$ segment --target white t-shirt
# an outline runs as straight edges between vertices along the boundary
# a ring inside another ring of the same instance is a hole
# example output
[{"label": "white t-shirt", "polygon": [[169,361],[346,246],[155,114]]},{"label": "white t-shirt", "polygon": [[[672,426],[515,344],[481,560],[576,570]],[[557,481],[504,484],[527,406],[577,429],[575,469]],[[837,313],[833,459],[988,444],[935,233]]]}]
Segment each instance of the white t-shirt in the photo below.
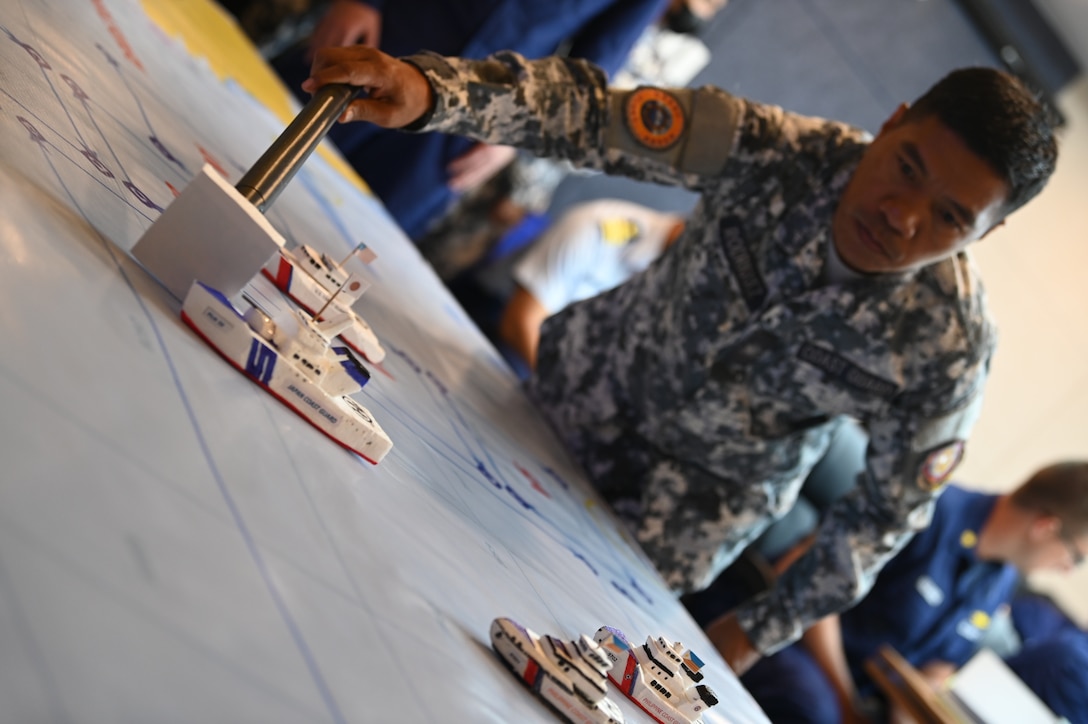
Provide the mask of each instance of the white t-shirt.
[{"label": "white t-shirt", "polygon": [[572,207],[543,234],[522,257],[514,268],[514,278],[552,314],[573,302],[588,298],[619,285],[651,264],[663,252],[670,231],[681,218],[621,200],[598,200]]}]

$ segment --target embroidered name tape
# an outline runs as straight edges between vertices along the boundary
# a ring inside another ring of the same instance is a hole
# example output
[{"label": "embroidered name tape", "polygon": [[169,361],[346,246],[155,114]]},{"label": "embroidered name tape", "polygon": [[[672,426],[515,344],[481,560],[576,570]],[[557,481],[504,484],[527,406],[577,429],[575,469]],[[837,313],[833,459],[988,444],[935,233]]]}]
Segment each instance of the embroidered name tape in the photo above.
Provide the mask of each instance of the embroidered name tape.
[{"label": "embroidered name tape", "polygon": [[747,307],[753,312],[762,306],[767,294],[767,288],[755,260],[749,251],[740,222],[732,218],[725,218],[719,225],[720,237],[723,251],[729,261],[731,270],[739,286]]},{"label": "embroidered name tape", "polygon": [[898,392],[898,386],[894,383],[879,377],[863,369],[851,361],[835,352],[826,349],[806,341],[798,351],[798,356],[801,360],[813,365],[845,384],[859,391],[890,399]]}]

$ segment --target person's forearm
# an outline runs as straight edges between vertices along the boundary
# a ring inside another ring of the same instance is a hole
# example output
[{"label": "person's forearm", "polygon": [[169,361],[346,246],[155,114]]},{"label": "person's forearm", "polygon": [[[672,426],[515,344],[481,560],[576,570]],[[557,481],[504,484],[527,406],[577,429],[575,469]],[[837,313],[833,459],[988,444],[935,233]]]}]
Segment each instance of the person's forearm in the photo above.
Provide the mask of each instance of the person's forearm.
[{"label": "person's forearm", "polygon": [[508,303],[499,324],[499,333],[504,342],[512,348],[526,363],[531,369],[535,367],[537,349],[540,335],[540,326],[548,315],[547,311],[534,296],[521,286],[517,286]]},{"label": "person's forearm", "polygon": [[424,129],[468,136],[488,143],[513,145],[543,156],[569,158],[577,162],[592,163],[603,154],[604,132],[609,117],[607,81],[600,69],[585,61],[557,58],[528,61],[512,53],[501,53],[484,60],[444,58],[431,54],[409,56],[403,59],[422,69],[434,88],[435,104]]},{"label": "person's forearm", "polygon": [[718,619],[706,628],[706,634],[724,660],[738,676],[742,675],[760,659],[759,654],[753,646],[745,633],[740,627],[735,617],[731,615],[726,615]]},{"label": "person's forearm", "polygon": [[460,134],[489,143],[515,146],[540,156],[566,159],[577,165],[663,184],[680,184],[696,190],[721,180],[737,139],[738,128],[750,105],[720,89],[642,89],[634,91],[609,90],[604,72],[586,61],[554,57],[530,61],[512,52],[502,52],[480,61],[442,57],[427,53],[403,58],[420,69],[430,82],[435,101],[430,113],[410,129]]},{"label": "person's forearm", "polygon": [[857,696],[856,686],[850,671],[843,648],[839,615],[832,615],[820,620],[806,631],[802,638],[803,643],[834,687],[841,706],[844,710],[853,709]]}]

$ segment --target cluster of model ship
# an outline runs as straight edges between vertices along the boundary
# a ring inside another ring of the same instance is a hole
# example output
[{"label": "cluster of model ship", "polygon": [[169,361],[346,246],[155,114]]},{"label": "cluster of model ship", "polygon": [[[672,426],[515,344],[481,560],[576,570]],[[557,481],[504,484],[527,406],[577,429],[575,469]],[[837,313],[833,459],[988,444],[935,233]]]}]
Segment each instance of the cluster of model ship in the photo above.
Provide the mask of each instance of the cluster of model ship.
[{"label": "cluster of model ship", "polygon": [[[356,354],[377,365],[386,354],[370,326],[352,310],[352,305],[369,286],[358,275],[348,274],[343,265],[304,245],[294,250],[283,249],[261,271],[298,306],[287,319],[273,318],[247,296],[243,296],[249,308],[240,312],[223,294],[197,280],[192,285],[182,304],[182,319],[231,364],[334,441],[372,463],[377,463],[392,449],[392,442],[367,409],[350,397],[367,383],[371,376]],[[373,260],[373,254],[362,245],[352,253],[365,262]]]},{"label": "cluster of model ship", "polygon": [[616,704],[607,697],[606,679],[610,679],[629,698],[661,724],[701,724],[701,714],[718,702],[712,690],[702,683],[702,662],[678,642],[671,642],[663,637],[648,637],[644,645],[634,647],[619,630],[603,626],[592,639],[584,635],[574,642],[565,642],[549,635],[541,636],[509,619],[500,618],[493,621],[490,632],[493,646],[503,662],[519,679],[565,719],[580,724],[622,724],[623,716]]}]

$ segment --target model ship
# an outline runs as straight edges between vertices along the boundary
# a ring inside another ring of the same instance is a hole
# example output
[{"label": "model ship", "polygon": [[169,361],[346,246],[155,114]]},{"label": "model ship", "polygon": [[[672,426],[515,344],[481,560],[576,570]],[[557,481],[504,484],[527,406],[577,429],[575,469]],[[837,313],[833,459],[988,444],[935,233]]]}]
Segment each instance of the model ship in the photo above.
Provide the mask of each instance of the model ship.
[{"label": "model ship", "polygon": [[673,643],[664,637],[648,637],[644,645],[636,647],[631,645],[618,629],[603,626],[594,637],[610,661],[608,676],[624,694],[661,724],[696,724],[701,722],[701,714],[719,702],[710,687],[701,683],[703,662],[678,642]]},{"label": "model ship", "polygon": [[498,618],[493,621],[490,633],[493,647],[503,662],[520,680],[566,720],[580,724],[622,724],[623,716],[617,705],[607,697],[607,681],[608,661],[596,642],[584,635],[575,641],[565,642],[548,635],[541,637],[510,619]]},{"label": "model ship", "polygon": [[274,320],[247,297],[249,308],[241,313],[223,294],[196,280],[183,301],[181,316],[184,322],[230,363],[331,439],[372,463],[377,463],[392,449],[392,442],[367,410],[348,396],[360,390],[369,378],[369,373],[348,347],[330,341],[352,324],[351,317],[332,311],[318,321],[293,308],[288,318]]},{"label": "model ship", "polygon": [[[330,314],[347,316],[351,321],[340,333],[341,339],[350,347],[374,364],[380,363],[385,356],[385,352],[372,328],[350,307],[369,287],[342,267],[344,262],[338,262],[305,244],[291,250],[283,249],[262,269],[263,274],[300,306],[312,314],[331,302]],[[367,264],[376,256],[362,243],[348,258],[354,256]],[[354,279],[353,288],[348,288],[348,278]]]}]

